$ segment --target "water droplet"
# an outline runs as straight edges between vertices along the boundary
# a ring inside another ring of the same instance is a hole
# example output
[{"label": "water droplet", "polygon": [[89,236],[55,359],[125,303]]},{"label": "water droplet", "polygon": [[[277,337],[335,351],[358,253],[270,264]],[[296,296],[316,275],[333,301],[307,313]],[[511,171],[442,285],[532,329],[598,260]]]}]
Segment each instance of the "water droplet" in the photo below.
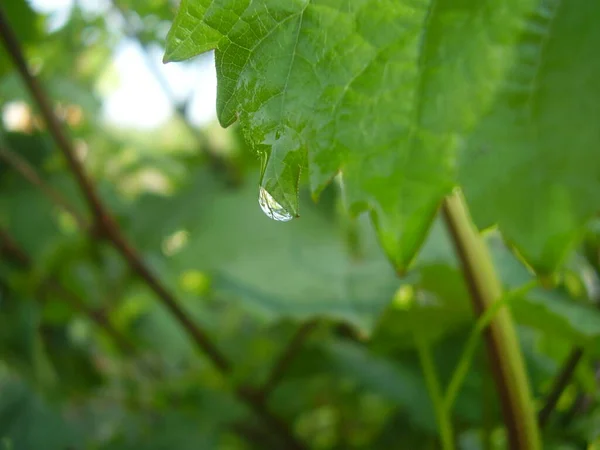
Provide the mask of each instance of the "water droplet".
[{"label": "water droplet", "polygon": [[265,188],[261,186],[259,192],[259,203],[262,210],[268,217],[274,220],[278,221],[285,222],[289,221],[293,219],[293,215],[289,212],[273,198],[269,192]]}]

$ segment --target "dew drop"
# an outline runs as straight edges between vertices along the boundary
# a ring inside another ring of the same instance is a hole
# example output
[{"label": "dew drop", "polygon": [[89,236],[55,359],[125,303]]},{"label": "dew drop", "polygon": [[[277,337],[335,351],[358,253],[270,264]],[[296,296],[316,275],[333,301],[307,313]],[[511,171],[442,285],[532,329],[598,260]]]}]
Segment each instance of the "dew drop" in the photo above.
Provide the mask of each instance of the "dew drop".
[{"label": "dew drop", "polygon": [[286,222],[293,219],[293,215],[289,212],[273,198],[269,192],[265,188],[261,186],[259,192],[259,204],[263,212],[270,218],[276,221]]}]

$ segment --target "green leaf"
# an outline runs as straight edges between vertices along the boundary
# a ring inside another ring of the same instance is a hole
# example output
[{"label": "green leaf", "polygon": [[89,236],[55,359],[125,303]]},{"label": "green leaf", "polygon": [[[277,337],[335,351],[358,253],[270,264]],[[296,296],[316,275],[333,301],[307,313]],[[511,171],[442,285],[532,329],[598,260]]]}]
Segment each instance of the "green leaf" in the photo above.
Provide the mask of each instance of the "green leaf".
[{"label": "green leaf", "polygon": [[531,291],[522,298],[514,301],[511,307],[516,320],[522,324],[532,326],[552,335],[556,335],[577,345],[584,346],[599,342],[600,334],[600,312],[593,307],[573,300],[557,292],[552,292],[536,289]]},{"label": "green leaf", "polygon": [[582,235],[584,221],[600,209],[600,159],[597,154],[600,143],[600,128],[597,121],[600,116],[600,62],[597,57],[600,40],[600,29],[597,25],[600,14],[600,2],[584,0],[563,1],[555,0],[540,0],[536,13],[529,18],[518,46],[518,58],[504,84],[497,102],[478,127],[461,159],[461,179],[475,219],[482,227],[498,222],[503,233],[538,271],[545,273],[552,271],[564,258],[567,252]]},{"label": "green leaf", "polygon": [[[365,345],[338,339],[331,339],[315,345],[306,346],[294,360],[286,375],[285,379],[273,394],[273,404],[292,415],[297,411],[309,408],[314,404],[313,398],[331,397],[329,403],[335,405],[341,401],[334,399],[345,391],[376,396],[384,401],[390,410],[398,408],[406,413],[406,419],[418,428],[435,433],[435,420],[431,403],[417,400],[427,396],[427,389],[422,377],[418,362],[404,359],[400,362],[386,358],[369,350]],[[359,423],[361,411],[356,411],[350,416]]]},{"label": "green leaf", "polygon": [[38,344],[37,327],[39,326],[38,313],[35,303],[31,299],[23,298],[15,298],[15,296],[7,296],[2,299],[2,314],[0,314],[0,355],[2,359],[19,368],[24,372],[35,376],[37,349]]},{"label": "green leaf", "polygon": [[389,400],[407,409],[410,413],[410,421],[426,429],[434,429],[433,411],[429,402],[423,402],[418,399],[427,398],[427,391],[419,367],[411,367],[407,364],[397,364],[371,354],[365,349],[358,346],[342,342],[332,342],[326,349],[333,368],[339,371],[339,376],[349,376],[356,380],[361,387],[369,391],[376,393]]},{"label": "green leaf", "polygon": [[473,317],[472,309],[467,289],[446,230],[441,220],[436,220],[412,268],[402,280],[402,285],[396,293],[393,303],[389,307],[379,324],[375,333],[375,338],[394,348],[415,347],[414,334],[419,332],[419,337],[428,341],[435,341],[447,335],[451,332],[471,322]]},{"label": "green leaf", "polygon": [[[395,349],[414,345],[410,330],[418,329],[426,339],[435,340],[447,335],[451,331],[470,323],[472,318],[468,292],[457,260],[447,234],[440,223],[436,222],[411,271],[403,281],[403,286],[377,328],[374,336]],[[527,291],[509,304],[515,319],[519,324],[532,327],[552,336],[557,335],[574,345],[592,345],[600,338],[600,312],[591,306],[570,297],[560,289],[548,290],[538,288]],[[490,232],[485,238],[503,285],[507,292],[520,288],[532,280],[534,275],[515,255],[507,246],[497,232]]]},{"label": "green leaf", "polygon": [[203,22],[203,18],[210,3],[206,1],[182,0],[178,12],[168,36],[166,50],[164,58],[165,62],[185,60],[212,49],[218,44],[221,34]]},{"label": "green leaf", "polygon": [[165,61],[178,60],[215,48],[218,83],[217,111],[221,125],[228,126],[239,118],[246,136],[264,160],[261,184],[290,215],[298,215],[298,179],[307,160],[311,185],[315,196],[341,170],[350,211],[372,210],[383,247],[399,269],[406,267],[423,241],[441,198],[450,190],[454,180],[454,157],[460,134],[473,126],[479,114],[488,107],[511,59],[513,40],[517,38],[516,26],[531,2],[522,0],[481,2],[473,0],[409,1],[311,1],[307,0],[205,1],[183,2],[168,38]]},{"label": "green leaf", "polygon": [[[242,302],[246,308],[272,319],[287,317],[298,319],[326,316],[350,322],[365,332],[369,332],[381,312],[389,302],[399,284],[398,278],[379,249],[369,226],[361,220],[360,238],[364,248],[360,257],[353,256],[346,246],[345,238],[340,229],[319,207],[308,202],[303,217],[284,226],[268,219],[261,211],[258,204],[258,190],[255,183],[249,182],[237,191],[224,190],[216,185],[201,171],[196,182],[174,199],[166,198],[144,203],[144,211],[132,211],[133,215],[148,218],[137,226],[150,225],[160,230],[169,229],[164,223],[178,226],[187,236],[186,242],[161,270],[170,272],[175,279],[190,271],[201,271],[213,276],[213,287],[217,293]],[[146,230],[138,228],[132,235],[145,236]],[[170,211],[164,218],[161,212],[167,205]],[[190,209],[188,201],[193,198],[195,207]],[[147,211],[154,211],[154,217],[146,217]]]}]

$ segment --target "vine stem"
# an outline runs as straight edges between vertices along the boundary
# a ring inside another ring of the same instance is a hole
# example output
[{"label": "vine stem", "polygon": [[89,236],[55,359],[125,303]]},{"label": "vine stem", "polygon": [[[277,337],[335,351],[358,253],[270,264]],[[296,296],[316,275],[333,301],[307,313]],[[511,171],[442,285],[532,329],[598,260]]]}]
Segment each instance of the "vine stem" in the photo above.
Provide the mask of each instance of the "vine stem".
[{"label": "vine stem", "polygon": [[549,394],[544,405],[538,414],[538,418],[539,426],[542,428],[546,426],[552,413],[565,389],[569,384],[573,376],[578,365],[584,354],[583,348],[577,347],[572,350],[555,379]]},{"label": "vine stem", "polygon": [[439,430],[442,447],[443,450],[454,450],[455,446],[454,441],[454,434],[451,421],[444,404],[441,386],[437,376],[437,373],[429,345],[419,333],[415,331],[414,335],[418,354],[427,387],[434,409]]},{"label": "vine stem", "polygon": [[477,349],[481,336],[497,313],[504,307],[509,305],[513,301],[529,290],[538,285],[537,279],[530,282],[506,294],[485,311],[478,319],[468,338],[459,360],[447,387],[444,402],[446,410],[450,412],[463,384]]},{"label": "vine stem", "polygon": [[[523,359],[513,322],[510,313],[506,308],[502,308],[495,315],[485,333],[487,347],[494,379],[500,400],[510,448],[514,450],[537,450],[541,448],[539,433]],[[483,314],[502,298],[502,288],[487,248],[471,220],[465,200],[460,191],[456,190],[443,201],[442,210],[444,218],[463,268],[463,272],[472,300],[475,313],[479,318]]]},{"label": "vine stem", "polygon": [[[216,345],[207,333],[193,321],[179,304],[175,297],[145,263],[140,255],[127,239],[110,212],[105,206],[97,192],[94,183],[88,176],[81,162],[77,157],[72,141],[54,112],[47,94],[29,68],[20,44],[1,7],[0,8],[0,39],[4,45],[23,81],[37,105],[50,133],[66,160],[71,171],[74,176],[94,218],[94,223],[101,236],[107,239],[126,261],[131,269],[142,279],[193,340],[197,348],[203,352],[223,376],[231,375],[233,369],[232,364]],[[239,399],[247,404],[281,439],[289,449],[304,450],[304,445],[296,439],[289,427],[269,410],[263,401],[254,395],[248,395],[244,389],[240,389],[236,392]]]}]

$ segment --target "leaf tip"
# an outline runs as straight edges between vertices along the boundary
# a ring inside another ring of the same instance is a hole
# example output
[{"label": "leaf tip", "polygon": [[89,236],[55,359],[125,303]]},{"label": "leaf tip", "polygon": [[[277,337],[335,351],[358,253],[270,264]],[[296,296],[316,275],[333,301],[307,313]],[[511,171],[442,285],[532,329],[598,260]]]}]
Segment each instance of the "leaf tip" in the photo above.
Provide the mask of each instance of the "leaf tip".
[{"label": "leaf tip", "polygon": [[174,58],[173,57],[173,51],[167,47],[167,49],[166,49],[162,59],[162,63],[165,64],[172,62],[174,62],[178,59]]}]

